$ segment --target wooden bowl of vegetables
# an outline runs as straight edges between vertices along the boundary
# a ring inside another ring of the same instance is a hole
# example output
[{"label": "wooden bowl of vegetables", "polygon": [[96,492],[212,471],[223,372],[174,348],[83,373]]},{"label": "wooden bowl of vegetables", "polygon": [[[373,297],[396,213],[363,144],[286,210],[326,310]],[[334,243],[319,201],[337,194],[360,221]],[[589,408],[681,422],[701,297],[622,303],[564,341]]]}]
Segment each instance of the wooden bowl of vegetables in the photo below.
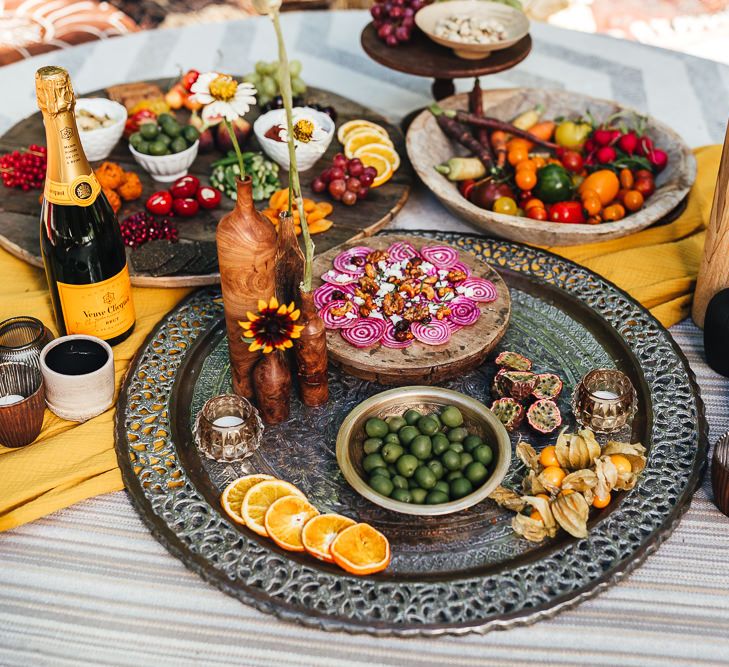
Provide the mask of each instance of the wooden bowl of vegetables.
[{"label": "wooden bowl of vegetables", "polygon": [[575,245],[628,236],[661,220],[680,205],[695,180],[696,162],[689,148],[677,134],[663,123],[616,103],[565,91],[520,88],[488,91],[477,90],[447,98],[418,115],[408,129],[407,148],[412,165],[428,188],[455,214],[492,235],[516,241],[548,245]]}]

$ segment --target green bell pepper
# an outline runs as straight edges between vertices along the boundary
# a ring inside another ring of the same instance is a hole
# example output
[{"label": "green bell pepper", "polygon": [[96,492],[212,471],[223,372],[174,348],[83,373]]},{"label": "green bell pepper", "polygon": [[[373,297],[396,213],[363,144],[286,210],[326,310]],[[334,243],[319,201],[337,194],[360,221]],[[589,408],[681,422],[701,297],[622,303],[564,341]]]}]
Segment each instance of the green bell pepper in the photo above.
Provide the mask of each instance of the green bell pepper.
[{"label": "green bell pepper", "polygon": [[534,196],[546,203],[554,203],[567,200],[571,198],[573,193],[573,184],[572,179],[568,171],[560,165],[554,164],[548,164],[537,171],[537,183],[533,190]]}]

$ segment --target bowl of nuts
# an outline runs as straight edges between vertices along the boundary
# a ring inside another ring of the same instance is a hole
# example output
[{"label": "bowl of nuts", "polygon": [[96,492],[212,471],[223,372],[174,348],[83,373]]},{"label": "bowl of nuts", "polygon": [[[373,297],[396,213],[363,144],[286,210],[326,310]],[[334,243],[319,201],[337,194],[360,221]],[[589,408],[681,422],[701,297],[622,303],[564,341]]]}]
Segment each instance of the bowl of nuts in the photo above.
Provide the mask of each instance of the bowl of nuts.
[{"label": "bowl of nuts", "polygon": [[416,25],[433,41],[454,51],[457,56],[466,59],[482,59],[489,56],[491,52],[511,47],[529,33],[529,21],[524,12],[503,4],[478,0],[453,0],[448,2],[436,2],[421,9],[415,16]]}]

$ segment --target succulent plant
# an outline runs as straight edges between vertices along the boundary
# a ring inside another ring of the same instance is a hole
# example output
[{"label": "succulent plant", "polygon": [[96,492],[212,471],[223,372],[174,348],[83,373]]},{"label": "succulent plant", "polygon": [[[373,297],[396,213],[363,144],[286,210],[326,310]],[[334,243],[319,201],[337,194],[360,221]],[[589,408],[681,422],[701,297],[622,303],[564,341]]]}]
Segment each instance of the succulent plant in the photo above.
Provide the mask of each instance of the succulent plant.
[{"label": "succulent plant", "polygon": [[526,357],[518,353],[510,351],[504,351],[497,356],[495,360],[496,365],[510,370],[525,371],[531,370],[532,366],[532,362]]},{"label": "succulent plant", "polygon": [[504,426],[510,432],[516,429],[524,419],[525,413],[524,407],[515,399],[508,397],[496,399],[491,406],[491,410]]},{"label": "succulent plant", "polygon": [[526,413],[526,417],[529,424],[533,429],[541,433],[546,434],[551,433],[561,425],[562,419],[560,411],[556,403],[550,399],[540,399],[531,405]]},{"label": "succulent plant", "polygon": [[531,395],[535,385],[536,379],[536,375],[529,371],[517,371],[502,369],[495,375],[493,391],[497,397],[509,397],[519,401],[524,401]]},{"label": "succulent plant", "polygon": [[535,384],[531,394],[537,399],[550,399],[555,400],[561,393],[563,386],[563,382],[556,374],[550,373],[542,373],[535,376]]}]

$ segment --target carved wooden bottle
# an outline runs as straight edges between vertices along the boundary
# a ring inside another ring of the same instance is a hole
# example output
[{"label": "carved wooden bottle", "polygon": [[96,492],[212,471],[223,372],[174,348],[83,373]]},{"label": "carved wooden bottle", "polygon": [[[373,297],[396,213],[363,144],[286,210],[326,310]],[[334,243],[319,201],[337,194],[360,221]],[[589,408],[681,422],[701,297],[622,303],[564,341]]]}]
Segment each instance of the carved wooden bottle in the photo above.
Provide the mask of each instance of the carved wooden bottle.
[{"label": "carved wooden bottle", "polygon": [[302,400],[307,406],[314,407],[324,404],[329,398],[327,369],[328,363],[325,325],[318,313],[313,300],[313,292],[300,291],[301,323],[304,327],[299,338],[294,341],[294,351],[297,364],[300,391]]},{"label": "carved wooden bottle", "polygon": [[252,194],[252,180],[248,177],[238,181],[236,207],[222,218],[218,225],[216,235],[221,282],[233,380],[233,389],[236,394],[248,398],[253,398],[252,368],[261,356],[248,351],[248,344],[241,339],[243,332],[238,322],[246,319],[246,312],[257,312],[259,299],[268,300],[275,293],[275,261],[277,246],[276,230],[269,220],[255,209]]}]

